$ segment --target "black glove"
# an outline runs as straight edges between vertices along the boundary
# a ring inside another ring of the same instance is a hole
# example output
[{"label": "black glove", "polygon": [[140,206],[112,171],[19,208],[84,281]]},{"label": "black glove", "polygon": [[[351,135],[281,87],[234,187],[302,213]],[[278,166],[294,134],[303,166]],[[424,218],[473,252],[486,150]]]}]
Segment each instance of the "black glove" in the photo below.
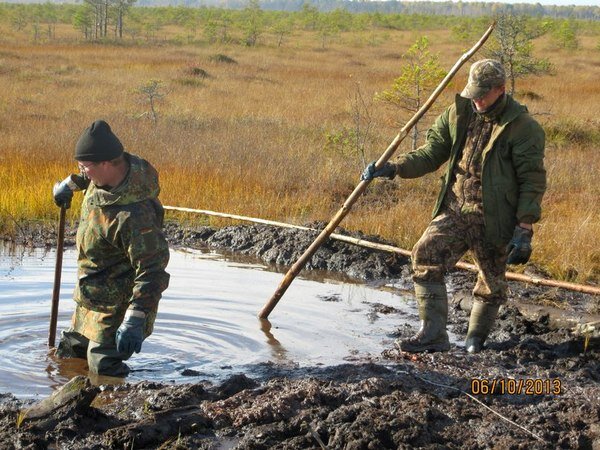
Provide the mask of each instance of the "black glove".
[{"label": "black glove", "polygon": [[70,175],[62,181],[55,184],[53,188],[53,196],[55,204],[60,207],[64,207],[66,209],[70,208],[73,195],[73,192],[85,189],[88,183],[87,179],[79,175]]},{"label": "black glove", "polygon": [[382,177],[386,177],[392,180],[396,174],[396,166],[392,163],[386,162],[382,168],[375,170],[375,166],[376,162],[374,161],[369,164],[364,170],[361,175],[360,179],[364,181],[370,181],[374,178]]},{"label": "black glove", "polygon": [[145,315],[142,311],[128,311],[126,315],[125,319],[116,332],[116,343],[117,351],[132,354],[134,351],[139,354],[144,338]]},{"label": "black glove", "polygon": [[512,238],[507,247],[506,251],[508,255],[507,264],[524,264],[528,262],[532,252],[531,242],[533,234],[533,230],[526,229],[516,225]]}]

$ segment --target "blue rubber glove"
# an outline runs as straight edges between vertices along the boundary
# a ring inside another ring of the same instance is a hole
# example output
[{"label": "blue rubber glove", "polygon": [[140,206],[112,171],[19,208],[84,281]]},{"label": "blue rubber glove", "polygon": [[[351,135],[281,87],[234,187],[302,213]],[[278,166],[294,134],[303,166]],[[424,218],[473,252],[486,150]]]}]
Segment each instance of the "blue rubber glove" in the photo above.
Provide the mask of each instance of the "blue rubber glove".
[{"label": "blue rubber glove", "polygon": [[53,196],[55,204],[60,207],[64,207],[65,209],[69,209],[71,205],[71,201],[73,196],[73,192],[69,186],[67,179],[66,179],[61,182],[57,182],[53,187]]},{"label": "blue rubber glove", "polygon": [[364,181],[371,181],[373,178],[384,177],[391,179],[396,175],[396,167],[393,163],[386,162],[382,168],[375,170],[375,166],[376,162],[374,161],[369,164],[364,170],[361,175],[360,179]]},{"label": "blue rubber glove", "polygon": [[508,253],[507,264],[524,264],[528,262],[532,252],[531,242],[533,234],[533,230],[526,229],[516,225],[512,238],[507,247],[506,252]]},{"label": "blue rubber glove", "polygon": [[[124,353],[131,354],[134,352],[139,353],[144,339],[145,315],[143,317],[129,314],[128,312],[125,319],[116,332],[116,341],[117,351]],[[144,314],[141,311],[134,311],[134,313]]]},{"label": "blue rubber glove", "polygon": [[65,209],[69,209],[71,205],[71,201],[73,196],[73,192],[82,190],[86,188],[89,180],[82,176],[73,174],[69,176],[62,181],[56,183],[53,187],[53,196],[55,204],[60,207],[64,207]]}]

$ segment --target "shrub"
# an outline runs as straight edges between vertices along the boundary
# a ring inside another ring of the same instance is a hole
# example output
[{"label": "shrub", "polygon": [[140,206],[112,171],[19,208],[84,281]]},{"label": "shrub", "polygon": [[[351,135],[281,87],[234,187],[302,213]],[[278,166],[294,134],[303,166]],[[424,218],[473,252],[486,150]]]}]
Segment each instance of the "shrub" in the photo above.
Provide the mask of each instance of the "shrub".
[{"label": "shrub", "polygon": [[518,91],[518,96],[524,99],[529,100],[542,100],[543,98],[544,97],[530,90],[524,90],[519,92]]},{"label": "shrub", "polygon": [[223,54],[217,54],[209,57],[209,60],[213,62],[220,63],[233,64],[237,64],[237,61],[230,57]]},{"label": "shrub", "polygon": [[209,76],[208,72],[207,72],[203,69],[199,67],[194,66],[190,66],[184,71],[186,75],[193,77],[204,78],[208,78]]},{"label": "shrub", "polygon": [[557,122],[550,122],[544,126],[548,141],[560,144],[568,143],[575,144],[600,144],[600,122],[597,120],[590,120],[582,121],[571,119],[564,119]]}]

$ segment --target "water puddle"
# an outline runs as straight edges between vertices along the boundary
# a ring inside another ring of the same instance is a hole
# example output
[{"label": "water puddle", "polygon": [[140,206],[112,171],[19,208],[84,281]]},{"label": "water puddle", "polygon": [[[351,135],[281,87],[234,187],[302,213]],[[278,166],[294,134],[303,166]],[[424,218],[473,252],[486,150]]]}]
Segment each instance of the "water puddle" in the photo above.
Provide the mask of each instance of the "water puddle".
[{"label": "water puddle", "polygon": [[[266,363],[286,367],[303,367],[344,363],[378,356],[393,339],[390,335],[404,319],[415,320],[416,312],[413,302],[408,303],[396,293],[379,290],[368,286],[327,279],[320,281],[297,278],[270,316],[270,321],[260,321],[256,315],[273,293],[281,280],[282,274],[270,271],[264,265],[234,261],[214,253],[172,250],[168,269],[172,281],[161,302],[154,332],[144,343],[142,352],[128,361],[133,371],[126,381],[194,382],[203,379],[218,381],[234,373],[244,372],[250,376]],[[45,396],[76,374],[87,374],[85,362],[80,360],[59,360],[48,355],[47,341],[55,258],[54,252],[41,249],[10,249],[0,246],[0,393],[9,392],[21,398]],[[71,299],[76,275],[76,252],[69,248],[64,254],[58,325],[58,331],[68,328],[74,304]],[[374,303],[399,309],[400,313],[382,314],[375,312]]]}]

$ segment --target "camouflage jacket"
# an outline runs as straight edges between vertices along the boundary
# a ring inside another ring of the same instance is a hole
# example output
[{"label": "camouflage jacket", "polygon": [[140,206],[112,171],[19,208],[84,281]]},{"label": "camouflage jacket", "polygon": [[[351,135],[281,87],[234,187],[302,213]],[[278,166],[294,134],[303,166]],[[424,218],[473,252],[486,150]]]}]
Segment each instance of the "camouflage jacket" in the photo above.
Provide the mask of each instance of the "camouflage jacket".
[{"label": "camouflage jacket", "polygon": [[73,329],[95,342],[114,342],[116,330],[121,323],[128,307],[144,311],[147,315],[145,332],[147,337],[152,331],[161,294],[168,286],[169,276],[165,269],[169,259],[168,245],[162,231],[164,211],[157,197],[160,191],[157,172],[147,161],[126,153],[130,166],[128,175],[120,185],[109,191],[90,183],[84,195],[76,241],[78,252],[78,278],[74,294],[77,306],[73,319]]},{"label": "camouflage jacket", "polygon": [[[483,159],[481,171],[481,183],[483,212],[485,227],[485,237],[487,241],[500,246],[506,245],[510,241],[516,224],[520,222],[536,223],[541,218],[541,201],[546,188],[546,173],[543,165],[545,138],[544,129],[527,113],[527,108],[508,96],[506,106],[487,144],[483,150]],[[433,218],[439,214],[456,165],[460,160],[468,125],[474,112],[470,101],[457,95],[454,104],[438,117],[433,125],[428,131],[426,144],[416,150],[401,156],[396,164],[396,175],[405,178],[415,178],[434,171],[447,161],[450,161],[442,179],[442,185],[433,214]]]}]

